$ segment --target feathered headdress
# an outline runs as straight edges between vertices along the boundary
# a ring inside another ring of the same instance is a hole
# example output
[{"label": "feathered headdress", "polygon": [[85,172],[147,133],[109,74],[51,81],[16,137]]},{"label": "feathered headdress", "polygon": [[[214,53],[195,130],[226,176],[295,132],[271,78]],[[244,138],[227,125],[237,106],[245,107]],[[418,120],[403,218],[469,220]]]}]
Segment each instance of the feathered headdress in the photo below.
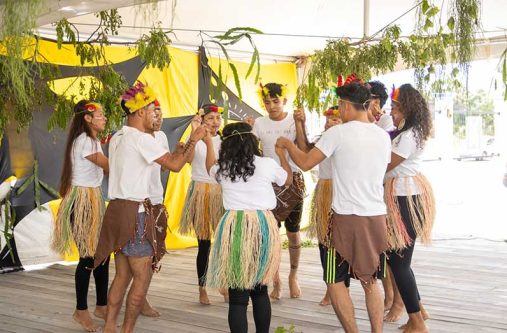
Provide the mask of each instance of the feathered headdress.
[{"label": "feathered headdress", "polygon": [[220,114],[223,114],[224,110],[224,108],[216,105],[205,105],[205,106],[199,109],[197,114],[201,116],[203,116],[207,114],[212,112],[216,112]]},{"label": "feathered headdress", "polygon": [[264,85],[261,83],[259,83],[259,88],[257,91],[257,95],[259,100],[259,104],[263,107],[264,107],[264,99],[267,97],[271,97],[286,98],[288,92],[287,85],[272,83],[280,86],[280,94],[276,94],[269,90],[271,89],[267,86],[271,84]]},{"label": "feathered headdress", "polygon": [[84,105],[85,112],[94,112],[98,110],[98,109],[102,109],[102,105],[100,103],[94,102],[90,102]]},{"label": "feathered headdress", "polygon": [[394,86],[394,84],[393,83],[391,94],[390,96],[392,101],[399,102],[399,89]]},{"label": "feathered headdress", "polygon": [[350,73],[352,74],[348,75],[346,79],[344,81],[343,75],[338,75],[337,80],[337,85],[334,89],[335,93],[337,92],[337,89],[346,85],[353,83],[357,83],[361,85],[365,84],[364,83],[355,73]]},{"label": "feathered headdress", "polygon": [[151,88],[139,81],[135,85],[129,88],[121,97],[121,99],[124,103],[124,105],[129,109],[129,113],[133,113],[155,101],[156,97],[154,92]]},{"label": "feathered headdress", "polygon": [[325,111],[323,113],[324,116],[338,116],[341,114],[336,106],[332,106],[334,107],[331,107]]}]

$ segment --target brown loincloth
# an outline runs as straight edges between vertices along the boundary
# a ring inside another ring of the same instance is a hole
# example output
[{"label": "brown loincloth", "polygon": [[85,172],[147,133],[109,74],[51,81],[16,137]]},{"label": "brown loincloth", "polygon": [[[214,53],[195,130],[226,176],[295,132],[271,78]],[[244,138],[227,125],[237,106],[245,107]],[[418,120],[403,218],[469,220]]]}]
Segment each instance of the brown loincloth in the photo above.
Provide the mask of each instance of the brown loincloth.
[{"label": "brown loincloth", "polygon": [[387,250],[387,240],[386,215],[372,216],[342,215],[333,212],[332,221],[332,241],[335,249],[344,261],[349,264],[351,276],[367,283],[373,282],[375,276],[380,267],[380,254]]},{"label": "brown loincloth", "polygon": [[152,246],[155,244],[156,234],[153,213],[153,207],[148,199],[141,203],[139,202],[121,199],[115,199],[110,201],[105,213],[94,260],[94,268],[101,264],[111,253],[120,251],[130,240],[134,240],[136,234],[137,220],[139,205],[143,204],[145,208],[145,231],[143,237],[150,243],[153,248],[155,266],[160,258],[160,252],[158,252],[158,246]]}]

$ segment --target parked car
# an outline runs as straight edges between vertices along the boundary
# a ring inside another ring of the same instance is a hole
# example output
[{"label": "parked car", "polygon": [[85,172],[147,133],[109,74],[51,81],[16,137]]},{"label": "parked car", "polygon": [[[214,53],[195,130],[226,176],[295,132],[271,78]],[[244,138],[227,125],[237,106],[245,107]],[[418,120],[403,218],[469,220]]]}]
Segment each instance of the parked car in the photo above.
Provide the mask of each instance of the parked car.
[{"label": "parked car", "polygon": [[456,160],[460,161],[466,159],[474,159],[478,161],[481,161],[485,159],[489,159],[495,156],[499,156],[500,155],[497,151],[495,143],[495,137],[485,137],[483,141],[480,146],[480,147],[466,151],[455,158]]}]

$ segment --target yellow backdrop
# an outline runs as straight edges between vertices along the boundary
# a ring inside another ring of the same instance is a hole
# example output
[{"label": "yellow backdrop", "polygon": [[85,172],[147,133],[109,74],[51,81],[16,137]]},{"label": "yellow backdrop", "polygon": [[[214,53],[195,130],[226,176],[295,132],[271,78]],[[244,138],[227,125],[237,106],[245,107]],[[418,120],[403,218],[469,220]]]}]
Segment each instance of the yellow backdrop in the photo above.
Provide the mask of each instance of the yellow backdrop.
[{"label": "yellow backdrop", "polygon": [[[197,53],[169,47],[172,60],[170,65],[162,71],[154,68],[144,69],[138,79],[147,83],[155,90],[160,101],[164,116],[166,118],[196,114],[198,99],[198,57]],[[164,202],[169,213],[169,228],[166,243],[168,249],[175,249],[196,246],[195,238],[181,236],[177,231],[185,197],[187,187],[190,180],[190,166],[186,165],[179,173],[172,173],[169,178]],[[290,106],[294,97],[297,84],[296,69],[295,64],[287,63],[262,65],[260,75],[262,83],[275,82],[287,84],[289,91],[288,97]],[[41,41],[41,49],[45,58],[55,64],[78,66],[79,61],[72,46],[64,46],[64,50],[58,50],[55,42]],[[248,68],[246,63],[235,62],[241,81],[244,101],[257,110],[263,112],[257,100],[256,92],[258,85],[254,83],[252,76],[247,80],[243,80]],[[109,61],[116,63],[128,60],[135,56],[135,52],[125,47],[111,46],[106,48],[106,53]],[[53,88],[57,93],[64,93],[68,96],[73,94],[78,95],[78,84],[74,84],[69,90],[69,85],[74,79],[64,79],[56,81]],[[55,216],[58,209],[59,200],[55,200],[49,204]],[[228,86],[235,92],[232,75],[228,74]],[[213,69],[218,66],[218,59],[210,59],[210,63]],[[65,260],[76,260],[78,256],[71,256]],[[90,78],[86,78],[88,83]]]}]

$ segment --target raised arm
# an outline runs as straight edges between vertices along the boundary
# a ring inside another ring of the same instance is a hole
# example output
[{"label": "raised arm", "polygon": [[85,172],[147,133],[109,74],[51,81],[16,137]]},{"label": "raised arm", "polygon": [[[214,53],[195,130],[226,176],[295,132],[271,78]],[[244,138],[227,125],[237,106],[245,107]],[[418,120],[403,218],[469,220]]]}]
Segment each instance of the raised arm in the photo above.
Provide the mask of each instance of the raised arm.
[{"label": "raised arm", "polygon": [[177,153],[173,154],[167,153],[161,157],[155,160],[156,163],[160,164],[162,168],[175,172],[179,172],[181,169],[189,159],[189,156],[194,153],[196,143],[203,138],[206,134],[206,130],[203,126],[199,126],[192,132],[189,139],[181,151]]},{"label": "raised arm", "polygon": [[293,173],[288,162],[288,160],[286,156],[286,150],[280,147],[276,146],[275,147],[275,151],[279,158],[281,166],[287,173],[287,178],[285,184],[285,186],[292,184],[293,180]]},{"label": "raised arm", "polygon": [[290,156],[296,165],[304,171],[308,171],[318,164],[323,161],[327,157],[317,148],[313,148],[307,153],[301,150],[291,141],[287,138],[283,137],[279,137],[277,141],[276,146],[287,149]]},{"label": "raised arm", "polygon": [[305,123],[306,119],[304,110],[303,108],[299,108],[294,111],[294,118],[296,130],[296,143],[298,148],[307,153],[312,148],[308,140],[305,127]]}]

